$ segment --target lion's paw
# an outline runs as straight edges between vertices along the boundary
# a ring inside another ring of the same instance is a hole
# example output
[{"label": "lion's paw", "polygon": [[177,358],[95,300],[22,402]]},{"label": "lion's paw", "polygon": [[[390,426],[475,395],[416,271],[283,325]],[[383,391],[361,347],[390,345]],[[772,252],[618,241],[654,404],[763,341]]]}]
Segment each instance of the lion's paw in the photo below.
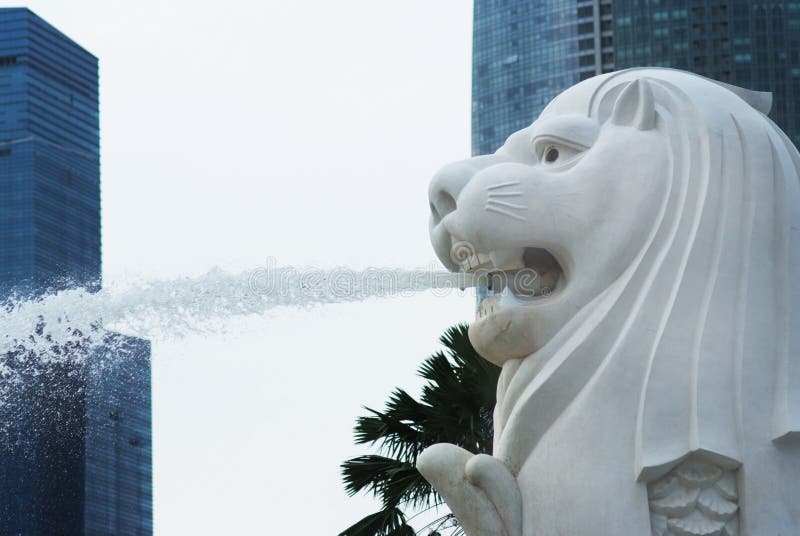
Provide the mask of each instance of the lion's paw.
[{"label": "lion's paw", "polygon": [[475,455],[461,448],[451,444],[437,444],[426,449],[418,459],[417,466],[420,472],[434,487],[445,500],[468,536],[522,536],[522,509],[521,496],[516,480],[501,460],[485,454]]}]

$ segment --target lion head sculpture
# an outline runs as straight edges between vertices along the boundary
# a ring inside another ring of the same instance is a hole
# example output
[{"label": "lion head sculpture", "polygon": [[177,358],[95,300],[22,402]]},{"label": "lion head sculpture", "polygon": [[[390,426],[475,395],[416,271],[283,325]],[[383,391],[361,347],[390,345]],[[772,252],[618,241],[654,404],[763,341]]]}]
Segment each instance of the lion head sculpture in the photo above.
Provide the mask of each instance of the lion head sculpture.
[{"label": "lion head sculpture", "polygon": [[[696,534],[685,526],[701,526],[715,534],[800,534],[800,155],[788,139],[766,116],[771,104],[770,94],[756,93],[672,69],[638,68],[590,78],[558,95],[531,126],[513,134],[497,152],[448,165],[435,176],[430,189],[432,242],[439,257],[450,270],[500,273],[506,282],[482,303],[469,337],[483,357],[503,367],[496,397],[494,454],[474,456],[452,445],[434,445],[420,457],[419,468],[443,496],[471,536],[499,535]],[[690,488],[683,509],[663,505],[667,487],[699,482],[683,475],[706,475],[705,487]],[[516,272],[528,269],[538,273],[538,283],[521,289],[513,283]],[[703,504],[716,493],[726,505],[724,515]]]}]

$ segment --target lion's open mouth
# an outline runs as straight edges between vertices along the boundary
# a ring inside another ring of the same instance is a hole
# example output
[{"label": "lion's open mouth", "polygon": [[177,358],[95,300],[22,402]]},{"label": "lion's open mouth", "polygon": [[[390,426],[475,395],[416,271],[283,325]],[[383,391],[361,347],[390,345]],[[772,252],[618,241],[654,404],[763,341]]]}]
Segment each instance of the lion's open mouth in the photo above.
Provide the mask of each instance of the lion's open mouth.
[{"label": "lion's open mouth", "polygon": [[560,291],[565,285],[564,271],[554,255],[542,248],[530,247],[504,251],[494,251],[488,254],[474,253],[460,263],[462,271],[481,274],[486,280],[486,290],[476,312],[479,319],[491,314],[499,307],[509,301],[514,305],[527,306],[549,298]]}]

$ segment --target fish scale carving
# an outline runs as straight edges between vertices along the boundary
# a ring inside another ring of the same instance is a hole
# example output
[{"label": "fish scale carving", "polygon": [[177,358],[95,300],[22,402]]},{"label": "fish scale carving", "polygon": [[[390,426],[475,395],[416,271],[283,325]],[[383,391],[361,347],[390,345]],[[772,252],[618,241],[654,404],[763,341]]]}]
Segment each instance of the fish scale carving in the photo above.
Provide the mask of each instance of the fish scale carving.
[{"label": "fish scale carving", "polygon": [[738,536],[738,496],[735,470],[729,470],[703,460],[689,459],[664,476],[648,485],[648,494],[651,516],[652,536]]}]

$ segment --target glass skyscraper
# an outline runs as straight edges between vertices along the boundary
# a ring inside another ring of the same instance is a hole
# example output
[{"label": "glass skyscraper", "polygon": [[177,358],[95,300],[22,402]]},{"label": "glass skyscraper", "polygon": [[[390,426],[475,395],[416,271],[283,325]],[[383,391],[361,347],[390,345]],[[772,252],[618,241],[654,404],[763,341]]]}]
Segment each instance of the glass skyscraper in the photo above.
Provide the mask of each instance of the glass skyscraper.
[{"label": "glass skyscraper", "polygon": [[85,421],[85,456],[84,535],[123,535],[148,536],[152,534],[152,469],[150,374],[150,343],[146,340],[110,333],[106,339],[106,345],[93,352],[88,361],[86,370]]},{"label": "glass skyscraper", "polygon": [[[100,348],[78,345],[54,349],[75,358],[47,363],[21,345],[15,350],[2,355],[4,369],[18,370],[19,384],[11,384],[4,374],[0,386],[0,536],[152,535],[152,499],[150,389],[150,347],[147,341],[105,332]],[[79,285],[96,291],[100,284],[100,202],[98,92],[98,59],[26,8],[0,8],[0,302],[12,292],[32,294]]]},{"label": "glass skyscraper", "polygon": [[510,134],[530,124],[550,100],[564,89],[584,79],[613,69],[611,1],[607,0],[557,0],[540,1],[519,0],[474,0],[472,88],[472,151],[474,155],[494,152]]},{"label": "glass skyscraper", "polygon": [[800,0],[781,0],[767,4],[738,0],[536,0],[474,0],[472,108],[472,154],[484,154],[494,152],[511,133],[530,124],[554,96],[581,80],[604,72],[636,66],[659,66],[679,68],[747,88],[773,92],[774,104],[770,117],[800,146]]},{"label": "glass skyscraper", "polygon": [[750,89],[773,92],[773,106],[770,116],[787,134],[795,145],[800,145],[800,0],[785,0],[762,3],[745,0],[694,0],[690,2],[670,0],[614,0],[614,61],[617,69],[645,65],[672,67],[691,71],[714,79]]},{"label": "glass skyscraper", "polygon": [[96,284],[100,277],[100,220],[98,85],[98,63],[96,58],[27,9],[1,9],[0,14],[0,288],[37,289],[52,285],[62,286],[67,278],[81,285]]}]

